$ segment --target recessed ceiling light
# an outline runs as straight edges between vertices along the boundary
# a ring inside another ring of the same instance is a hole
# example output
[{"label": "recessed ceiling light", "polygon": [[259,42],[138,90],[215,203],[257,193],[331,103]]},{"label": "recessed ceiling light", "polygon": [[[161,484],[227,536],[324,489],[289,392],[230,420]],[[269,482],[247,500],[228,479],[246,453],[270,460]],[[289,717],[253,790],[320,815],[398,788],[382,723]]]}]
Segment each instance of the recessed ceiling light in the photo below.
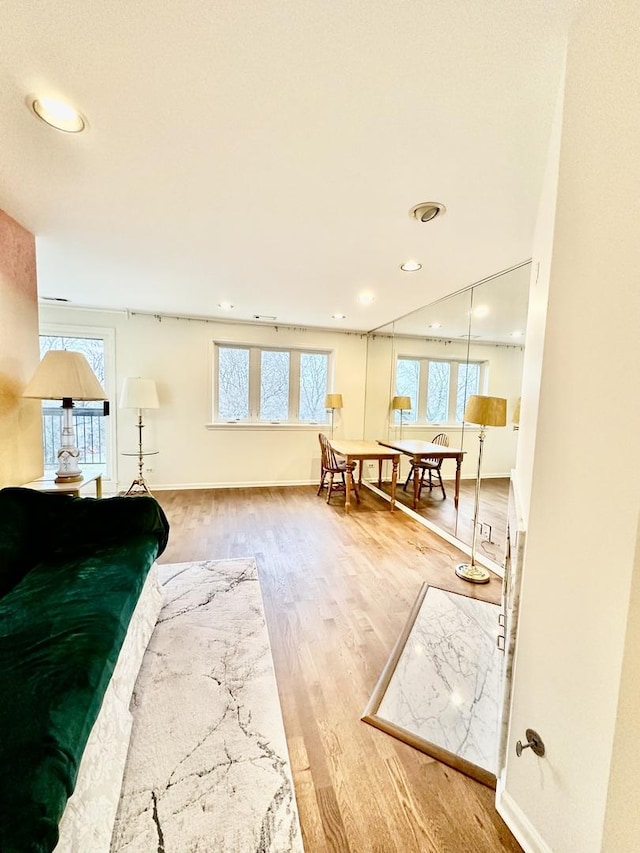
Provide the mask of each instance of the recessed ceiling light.
[{"label": "recessed ceiling light", "polygon": [[218,307],[223,310],[230,310],[234,308],[234,305],[228,302],[222,302],[218,304]]},{"label": "recessed ceiling light", "polygon": [[332,319],[338,320],[342,320],[346,319],[346,315],[342,313],[335,313],[332,315]]},{"label": "recessed ceiling light", "polygon": [[441,328],[442,324],[438,322],[434,322],[434,323],[429,324],[429,328],[433,329],[437,329]]},{"label": "recessed ceiling light", "polygon": [[368,292],[362,292],[358,297],[359,302],[362,304],[370,304],[375,301],[375,297],[372,293]]},{"label": "recessed ceiling light", "polygon": [[485,305],[480,305],[472,310],[473,315],[477,318],[482,318],[488,316],[490,312],[489,307]]},{"label": "recessed ceiling light", "polygon": [[518,330],[511,332],[511,337],[516,338],[522,337],[523,333],[522,331]]},{"label": "recessed ceiling light", "polygon": [[437,217],[442,215],[446,212],[446,208],[442,203],[436,202],[426,202],[416,205],[410,209],[409,214],[419,222],[423,223],[431,221]]},{"label": "recessed ceiling light", "polygon": [[422,264],[414,260],[410,260],[403,263],[400,267],[402,271],[406,271],[411,272],[420,270],[422,268]]},{"label": "recessed ceiling light", "polygon": [[54,128],[64,132],[73,133],[78,133],[84,130],[86,126],[86,120],[76,109],[65,103],[56,99],[45,97],[43,98],[32,98],[30,101],[31,108],[38,118]]}]

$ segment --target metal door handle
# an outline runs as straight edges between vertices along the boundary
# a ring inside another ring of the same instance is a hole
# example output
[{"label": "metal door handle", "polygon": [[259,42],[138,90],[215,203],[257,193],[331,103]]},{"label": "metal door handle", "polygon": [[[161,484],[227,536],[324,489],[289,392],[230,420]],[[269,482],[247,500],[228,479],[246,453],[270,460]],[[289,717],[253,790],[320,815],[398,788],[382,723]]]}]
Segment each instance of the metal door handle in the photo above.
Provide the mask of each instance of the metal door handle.
[{"label": "metal door handle", "polygon": [[542,757],[545,755],[545,746],[539,734],[534,729],[527,729],[525,733],[527,741],[524,745],[519,739],[516,744],[516,753],[519,758],[525,749],[530,748],[537,756]]}]

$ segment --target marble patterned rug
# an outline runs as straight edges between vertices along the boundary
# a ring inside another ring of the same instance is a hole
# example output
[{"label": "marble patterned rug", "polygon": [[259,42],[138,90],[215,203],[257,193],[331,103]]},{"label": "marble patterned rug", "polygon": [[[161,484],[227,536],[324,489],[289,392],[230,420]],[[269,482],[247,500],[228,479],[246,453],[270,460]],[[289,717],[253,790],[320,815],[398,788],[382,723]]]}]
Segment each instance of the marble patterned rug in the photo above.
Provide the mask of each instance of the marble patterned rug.
[{"label": "marble patterned rug", "polygon": [[113,853],[302,853],[303,847],[284,731],[255,561],[251,558],[163,565],[159,566],[166,599],[141,667],[132,702],[133,730],[111,848]]}]

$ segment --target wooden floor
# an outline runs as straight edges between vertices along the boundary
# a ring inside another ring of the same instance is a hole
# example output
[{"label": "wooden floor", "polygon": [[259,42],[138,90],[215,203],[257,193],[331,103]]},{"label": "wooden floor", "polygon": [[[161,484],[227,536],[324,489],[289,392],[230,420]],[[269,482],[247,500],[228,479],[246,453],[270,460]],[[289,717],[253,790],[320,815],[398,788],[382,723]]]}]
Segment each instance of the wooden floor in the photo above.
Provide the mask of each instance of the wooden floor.
[{"label": "wooden floor", "polygon": [[157,493],[171,524],[170,544],[159,562],[170,562],[252,556],[256,557],[268,624],[306,852],[366,853],[489,853],[522,850],[494,809],[494,791],[360,721],[360,717],[423,582],[498,603],[502,587],[498,578],[483,587],[469,585],[455,576],[453,569],[461,554],[401,512],[389,513],[387,503],[363,488],[362,502],[346,517],[340,495],[334,496],[330,506],[309,487]]}]

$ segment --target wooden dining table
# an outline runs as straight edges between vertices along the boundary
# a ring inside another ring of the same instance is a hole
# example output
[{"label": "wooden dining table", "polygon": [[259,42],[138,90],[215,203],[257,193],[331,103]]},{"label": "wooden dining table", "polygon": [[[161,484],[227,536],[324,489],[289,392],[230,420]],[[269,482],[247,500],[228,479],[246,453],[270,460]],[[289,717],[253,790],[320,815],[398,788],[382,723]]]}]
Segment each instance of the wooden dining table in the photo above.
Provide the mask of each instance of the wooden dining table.
[{"label": "wooden dining table", "polygon": [[362,482],[362,469],[365,460],[378,460],[378,488],[382,487],[382,461],[389,460],[392,464],[392,474],[390,511],[394,512],[396,494],[397,476],[401,451],[383,448],[380,443],[371,441],[359,440],[330,439],[331,446],[335,453],[345,459],[347,468],[346,477],[345,500],[345,511],[350,513],[351,503],[351,491],[355,488],[354,471],[359,461],[358,488]]},{"label": "wooden dining table", "polygon": [[378,444],[396,450],[412,459],[414,463],[413,476],[413,509],[417,510],[421,471],[418,466],[421,460],[428,459],[444,459],[451,458],[456,460],[455,492],[454,501],[456,509],[458,508],[461,466],[465,452],[459,448],[449,447],[422,440],[408,439],[400,439],[396,440],[378,440]]}]

